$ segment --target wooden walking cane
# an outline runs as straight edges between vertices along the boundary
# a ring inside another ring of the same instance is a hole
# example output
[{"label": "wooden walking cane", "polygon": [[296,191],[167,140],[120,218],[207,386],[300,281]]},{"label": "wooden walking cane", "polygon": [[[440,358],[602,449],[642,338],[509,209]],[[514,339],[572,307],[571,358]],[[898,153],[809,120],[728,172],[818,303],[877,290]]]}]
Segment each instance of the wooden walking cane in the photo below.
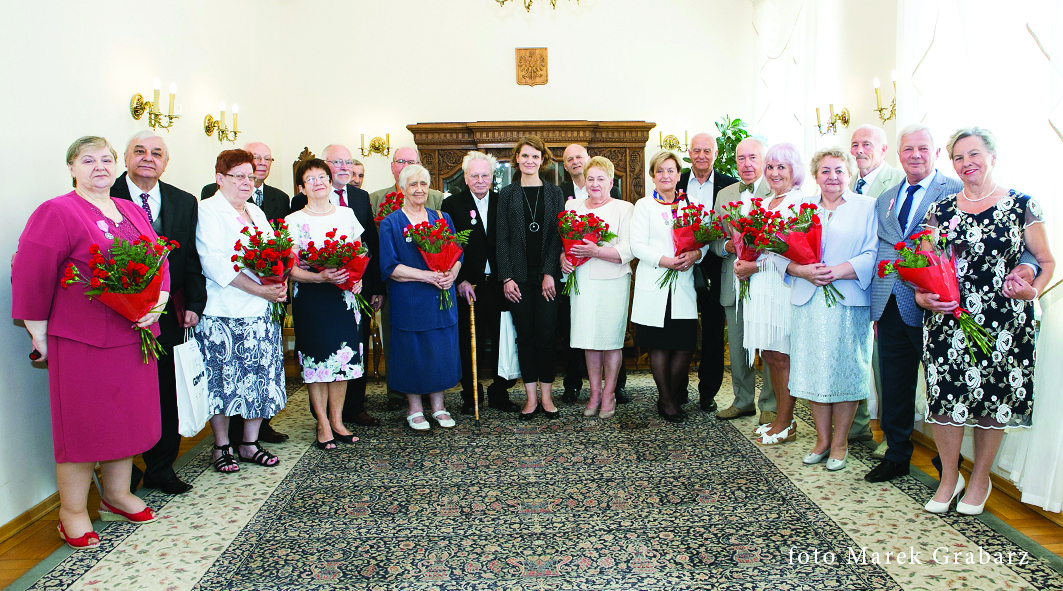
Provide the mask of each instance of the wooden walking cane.
[{"label": "wooden walking cane", "polygon": [[[473,386],[474,408],[474,419],[479,427],[479,390],[478,373],[477,356],[476,337],[475,318],[474,299],[469,300],[470,313],[471,357]],[[476,286],[472,286],[474,290]]]}]

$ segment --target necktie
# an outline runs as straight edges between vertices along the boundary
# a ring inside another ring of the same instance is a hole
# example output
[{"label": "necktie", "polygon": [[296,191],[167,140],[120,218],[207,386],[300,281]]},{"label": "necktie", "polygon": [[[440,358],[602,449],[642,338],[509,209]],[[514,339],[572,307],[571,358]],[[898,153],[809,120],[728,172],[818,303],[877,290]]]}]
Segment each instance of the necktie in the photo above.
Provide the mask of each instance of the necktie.
[{"label": "necktie", "polygon": [[148,202],[149,194],[147,193],[142,193],[140,196],[142,203],[142,207],[147,214],[149,219],[149,223],[154,223],[152,212]]},{"label": "necktie", "polygon": [[346,207],[347,205],[344,196],[344,191],[338,189],[334,191],[337,194],[339,198],[339,202],[340,206]]},{"label": "necktie", "polygon": [[857,181],[855,189],[857,194],[863,194],[863,187],[868,183],[862,178],[861,178],[857,180]]},{"label": "necktie", "polygon": [[754,184],[746,184],[742,182],[739,182],[739,192],[742,193],[748,191],[752,193],[754,190]]},{"label": "necktie", "polygon": [[918,185],[910,185],[907,189],[907,195],[903,204],[899,212],[899,224],[906,237],[907,233],[908,221],[913,201],[914,193],[921,187]]},{"label": "necktie", "polygon": [[255,189],[254,198],[255,205],[260,207],[262,205],[263,195],[262,189]]}]

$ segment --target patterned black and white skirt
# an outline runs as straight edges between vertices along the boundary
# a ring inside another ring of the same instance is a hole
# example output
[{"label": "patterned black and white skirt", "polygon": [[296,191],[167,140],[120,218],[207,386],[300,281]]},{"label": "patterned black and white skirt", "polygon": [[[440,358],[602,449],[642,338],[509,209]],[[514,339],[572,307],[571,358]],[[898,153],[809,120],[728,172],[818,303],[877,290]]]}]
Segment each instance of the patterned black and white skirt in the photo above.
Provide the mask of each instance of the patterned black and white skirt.
[{"label": "patterned black and white skirt", "polygon": [[203,354],[208,386],[208,410],[211,415],[242,416],[247,419],[274,417],[286,405],[286,397],[281,326],[271,321],[268,310],[263,316],[242,318],[203,316],[195,329],[195,337]]}]

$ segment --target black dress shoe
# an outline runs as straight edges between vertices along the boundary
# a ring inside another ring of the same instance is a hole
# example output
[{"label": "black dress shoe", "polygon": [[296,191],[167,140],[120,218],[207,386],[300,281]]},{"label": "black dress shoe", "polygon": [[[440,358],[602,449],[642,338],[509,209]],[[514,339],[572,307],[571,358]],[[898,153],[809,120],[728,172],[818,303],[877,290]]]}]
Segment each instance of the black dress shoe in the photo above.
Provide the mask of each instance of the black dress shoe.
[{"label": "black dress shoe", "polygon": [[672,414],[668,414],[659,409],[658,412],[659,416],[666,421],[673,423],[682,423],[686,417],[685,413],[677,412]]},{"label": "black dress shoe", "polygon": [[362,410],[351,422],[360,426],[374,427],[381,425],[381,420]]},{"label": "black dress shoe", "polygon": [[502,400],[500,401],[495,401],[489,402],[488,406],[489,408],[499,410],[505,412],[517,412],[521,410],[521,406],[509,400]]},{"label": "black dress shoe", "polygon": [[580,390],[576,389],[568,389],[566,388],[561,398],[561,402],[570,404],[576,402],[579,396]]},{"label": "black dress shoe", "polygon": [[700,407],[702,411],[710,413],[714,413],[718,411],[718,406],[715,400],[700,400]]},{"label": "black dress shoe", "polygon": [[625,404],[630,403],[632,399],[626,394],[626,387],[621,387],[616,389],[615,394],[615,400],[617,404]]},{"label": "black dress shoe", "polygon": [[[942,466],[940,455],[936,455],[931,461],[932,464],[938,473],[939,479],[941,478]],[[963,458],[961,454],[958,459],[957,467],[958,469],[962,468]]]},{"label": "black dress shoe", "polygon": [[518,412],[518,419],[522,421],[530,421],[534,419],[536,415],[540,413],[542,407],[538,407],[530,413]]},{"label": "black dress shoe", "polygon": [[145,488],[155,488],[168,495],[177,495],[186,493],[194,487],[191,484],[187,483],[176,477],[157,485],[144,484]]},{"label": "black dress shoe", "polygon": [[467,403],[463,403],[460,412],[464,415],[470,415],[470,416],[475,414],[475,410],[474,405],[471,401]]},{"label": "black dress shoe", "polygon": [[906,463],[902,464],[884,458],[879,464],[865,475],[865,481],[874,483],[889,481],[900,477],[909,475],[910,471],[910,464]]},{"label": "black dress shoe", "polygon": [[400,410],[406,408],[408,404],[406,400],[402,399],[394,398],[389,398],[387,404],[387,410],[391,411]]},{"label": "black dress shoe", "polygon": [[289,435],[281,433],[272,428],[269,424],[263,424],[259,434],[259,440],[265,442],[276,444],[289,440]]},{"label": "black dress shoe", "polygon": [[551,411],[547,411],[541,407],[539,407],[544,415],[551,420],[557,420],[560,416],[560,410]]}]

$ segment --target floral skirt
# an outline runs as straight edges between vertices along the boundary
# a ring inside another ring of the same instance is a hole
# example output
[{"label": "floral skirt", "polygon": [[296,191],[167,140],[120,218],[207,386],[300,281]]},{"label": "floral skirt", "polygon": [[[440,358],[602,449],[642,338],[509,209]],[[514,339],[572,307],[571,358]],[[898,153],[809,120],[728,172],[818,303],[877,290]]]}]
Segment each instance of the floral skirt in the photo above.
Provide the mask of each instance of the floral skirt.
[{"label": "floral skirt", "polygon": [[195,329],[195,338],[203,355],[208,385],[208,411],[210,415],[241,416],[247,419],[268,418],[275,416],[286,405],[281,326],[271,321],[268,310],[263,316],[242,318],[219,317],[204,315]]},{"label": "floral skirt", "polygon": [[302,369],[303,383],[316,383],[352,380],[361,377],[364,373],[361,324],[363,317],[351,292],[341,290],[333,284],[321,283],[295,283],[292,307],[295,336],[295,346]]}]

